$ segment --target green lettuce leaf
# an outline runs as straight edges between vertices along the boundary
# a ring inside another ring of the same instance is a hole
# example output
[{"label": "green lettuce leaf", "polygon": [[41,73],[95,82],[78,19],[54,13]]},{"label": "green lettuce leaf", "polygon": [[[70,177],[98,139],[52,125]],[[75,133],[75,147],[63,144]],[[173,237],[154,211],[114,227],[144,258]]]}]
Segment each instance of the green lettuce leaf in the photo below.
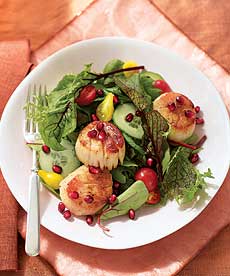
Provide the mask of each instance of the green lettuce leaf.
[{"label": "green lettuce leaf", "polygon": [[134,139],[124,132],[122,132],[122,134],[126,142],[136,151],[142,155],[145,155],[145,151],[144,151],[143,147],[142,147],[135,142]]},{"label": "green lettuce leaf", "polygon": [[173,199],[175,198],[179,204],[184,204],[192,201],[195,197],[198,191],[206,186],[205,178],[213,178],[210,169],[205,173],[200,173],[193,165],[189,160],[189,157],[191,153],[191,149],[180,147],[179,146],[169,163],[166,171],[164,177],[164,179],[160,186],[162,194],[164,194],[166,198]]},{"label": "green lettuce leaf", "polygon": [[68,102],[65,109],[61,112],[55,113],[47,113],[46,117],[43,121],[39,123],[39,131],[44,142],[47,145],[54,150],[64,150],[64,148],[61,144],[61,142],[62,138],[66,137],[66,136],[74,131],[76,127],[76,113],[75,109],[74,98],[73,97],[72,102]]},{"label": "green lettuce leaf", "polygon": [[42,119],[38,123],[39,127],[39,131],[44,142],[47,145],[54,150],[65,150],[61,144],[61,140],[66,137],[70,134],[76,129],[77,125],[77,118],[76,105],[74,101],[78,94],[81,88],[85,86],[89,83],[89,79],[94,77],[90,74],[91,66],[90,64],[86,65],[83,71],[77,75],[69,74],[71,75],[65,75],[55,88],[51,92],[47,97],[47,101],[48,105],[46,109]]},{"label": "green lettuce leaf", "polygon": [[134,104],[140,111],[147,110],[151,110],[152,106],[152,102],[151,97],[147,94],[146,94],[141,85],[140,80],[140,75],[138,74],[133,74],[130,78],[126,78],[121,76],[116,76],[115,75],[114,80],[116,84],[131,100]]},{"label": "green lettuce leaf", "polygon": [[112,60],[111,60],[106,64],[104,68],[103,73],[106,73],[120,69],[121,69],[124,63],[124,62],[118,59],[114,59]]},{"label": "green lettuce leaf", "polygon": [[140,81],[143,88],[146,93],[151,96],[152,101],[154,100],[161,95],[161,90],[157,88],[154,88],[153,85],[153,80],[149,75],[148,76],[144,70],[141,74],[140,72]]},{"label": "green lettuce leaf", "polygon": [[[160,182],[163,178],[163,176],[162,161],[165,153],[163,145],[167,145],[167,137],[169,130],[169,126],[166,120],[162,117],[158,111],[153,110],[150,112],[145,112],[145,121],[146,119],[144,126],[145,133],[148,135],[144,136],[148,138],[146,142],[147,146],[146,146],[148,150],[156,160],[156,166]],[[164,165],[165,166],[167,161],[168,156],[165,156]],[[149,141],[150,138],[150,143]]]}]

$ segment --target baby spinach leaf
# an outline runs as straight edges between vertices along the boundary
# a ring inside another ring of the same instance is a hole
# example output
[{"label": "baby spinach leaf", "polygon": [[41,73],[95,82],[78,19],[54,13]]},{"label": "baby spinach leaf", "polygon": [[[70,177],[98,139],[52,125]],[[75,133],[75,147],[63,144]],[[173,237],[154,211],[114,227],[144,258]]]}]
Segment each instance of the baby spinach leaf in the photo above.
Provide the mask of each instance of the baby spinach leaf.
[{"label": "baby spinach leaf", "polygon": [[138,167],[138,164],[132,161],[126,160],[125,160],[122,165],[124,167]]},{"label": "baby spinach leaf", "polygon": [[103,213],[100,218],[101,220],[105,220],[110,219],[114,217],[122,215],[127,214],[130,209],[138,210],[146,201],[148,197],[149,194],[144,182],[140,181],[136,181],[124,192],[120,195],[118,196],[117,200],[111,209],[108,205],[108,211],[104,210]]},{"label": "baby spinach leaf", "polygon": [[124,62],[118,59],[114,59],[110,61],[105,65],[103,72],[104,73],[106,73],[120,69],[121,69],[124,63]]},{"label": "baby spinach leaf", "polygon": [[125,184],[131,177],[133,180],[135,170],[136,170],[135,166],[125,166],[121,165],[111,171],[112,175],[114,180],[118,181],[120,183]]},{"label": "baby spinach leaf", "polygon": [[118,167],[112,170],[111,173],[114,180],[120,183],[124,183],[122,184],[126,183],[127,179],[126,174],[126,170],[127,172],[126,168],[122,167],[123,166],[118,166]]},{"label": "baby spinach leaf", "polygon": [[164,80],[162,76],[160,74],[150,71],[143,70],[141,73],[142,76],[151,78],[152,82],[158,80]]},{"label": "baby spinach leaf", "polygon": [[153,102],[153,100],[154,100],[161,95],[161,90],[153,87],[153,79],[148,75],[146,75],[146,72],[142,72],[141,74],[140,72],[140,81],[141,83],[143,88],[147,94],[149,94]]},{"label": "baby spinach leaf", "polygon": [[53,92],[55,91],[66,90],[64,89],[72,90],[72,86],[73,88],[77,80],[77,75],[75,74],[68,74],[66,75],[59,81],[57,85],[53,90]]},{"label": "baby spinach leaf", "polygon": [[[109,73],[109,72],[117,70],[122,68],[122,67],[124,63],[124,62],[118,59],[114,59],[110,61],[105,65],[103,72],[104,73]],[[107,76],[109,77],[105,78],[104,83],[105,86],[109,86],[114,85],[114,81],[113,76]],[[123,75],[123,73],[120,73],[120,75]]]},{"label": "baby spinach leaf", "polygon": [[144,150],[141,146],[136,143],[135,143],[134,139],[124,132],[122,133],[125,140],[132,148],[142,155],[145,155],[145,151]]},{"label": "baby spinach leaf", "polygon": [[140,78],[139,74],[134,74],[129,78],[127,78],[119,76],[114,76],[114,80],[116,84],[131,100],[134,104],[140,111],[147,110],[151,110],[152,106],[152,104],[151,97],[147,94],[145,92],[142,87],[140,82]]},{"label": "baby spinach leaf", "polygon": [[66,109],[61,111],[63,112],[53,113],[48,113],[43,121],[39,123],[39,131],[44,142],[47,145],[54,150],[64,150],[63,146],[61,145],[61,141],[63,137],[67,137],[66,136],[74,131],[76,127],[76,114],[75,107],[73,99],[72,102],[68,102],[65,108]]}]

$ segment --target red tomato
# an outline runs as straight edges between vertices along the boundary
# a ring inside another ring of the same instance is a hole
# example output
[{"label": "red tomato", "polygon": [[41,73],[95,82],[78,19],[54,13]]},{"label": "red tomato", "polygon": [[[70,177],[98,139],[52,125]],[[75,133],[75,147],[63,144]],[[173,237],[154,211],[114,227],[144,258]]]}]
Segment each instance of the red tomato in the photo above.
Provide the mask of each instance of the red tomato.
[{"label": "red tomato", "polygon": [[150,193],[148,198],[147,201],[148,204],[157,204],[160,200],[161,198],[159,189],[156,189],[156,190]]},{"label": "red tomato", "polygon": [[147,168],[141,168],[136,172],[134,178],[136,179],[134,180],[139,180],[143,181],[145,185],[149,192],[151,192],[155,190],[158,184],[157,174],[156,173],[153,169]]},{"label": "red tomato", "polygon": [[92,85],[87,85],[89,86],[84,87],[81,91],[79,95],[75,100],[76,103],[80,106],[86,106],[92,103],[97,96],[96,88]]},{"label": "red tomato", "polygon": [[163,94],[164,92],[168,92],[172,91],[168,84],[163,80],[155,80],[157,81],[153,82],[153,86],[154,88],[158,88],[158,89],[162,90]]}]

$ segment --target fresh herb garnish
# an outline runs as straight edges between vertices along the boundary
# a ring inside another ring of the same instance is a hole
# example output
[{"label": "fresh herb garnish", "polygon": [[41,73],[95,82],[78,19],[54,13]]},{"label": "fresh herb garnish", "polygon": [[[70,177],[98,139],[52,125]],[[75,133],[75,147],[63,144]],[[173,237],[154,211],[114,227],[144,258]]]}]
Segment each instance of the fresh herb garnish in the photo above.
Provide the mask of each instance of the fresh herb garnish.
[{"label": "fresh herb garnish", "polygon": [[192,201],[195,197],[198,190],[203,188],[206,186],[205,177],[213,178],[210,168],[207,173],[200,173],[192,164],[189,160],[189,157],[191,153],[191,149],[186,148],[182,147],[178,147],[172,158],[169,163],[168,167],[165,173],[163,181],[160,185],[161,191],[164,196],[169,199],[177,198],[176,199],[180,204],[184,204]]}]

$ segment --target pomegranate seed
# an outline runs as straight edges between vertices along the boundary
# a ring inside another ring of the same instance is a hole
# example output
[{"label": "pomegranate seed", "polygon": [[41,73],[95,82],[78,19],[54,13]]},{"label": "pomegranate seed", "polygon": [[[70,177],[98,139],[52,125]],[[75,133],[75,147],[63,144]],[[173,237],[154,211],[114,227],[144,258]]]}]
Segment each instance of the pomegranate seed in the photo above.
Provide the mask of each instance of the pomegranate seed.
[{"label": "pomegranate seed", "polygon": [[126,119],[127,122],[131,122],[133,119],[134,115],[132,113],[128,113],[130,114],[127,114],[125,119]]},{"label": "pomegranate seed", "polygon": [[47,154],[50,153],[50,149],[47,145],[43,145],[42,148],[43,152]]},{"label": "pomegranate seed", "polygon": [[118,189],[120,187],[120,183],[116,181],[113,183],[113,187],[116,189]]},{"label": "pomegranate seed", "polygon": [[110,205],[111,204],[115,202],[117,198],[118,197],[114,194],[113,194],[109,197],[108,201]]},{"label": "pomegranate seed", "polygon": [[152,158],[148,158],[146,161],[146,165],[150,167],[152,167],[154,163],[154,160]]},{"label": "pomegranate seed", "polygon": [[174,111],[176,108],[176,106],[174,102],[169,104],[167,105],[169,106],[167,106],[170,111]]},{"label": "pomegranate seed", "polygon": [[89,166],[89,172],[93,174],[97,174],[101,172],[101,169],[99,167]]},{"label": "pomegranate seed", "polygon": [[184,98],[181,96],[177,96],[176,99],[177,103],[181,105],[184,103]]},{"label": "pomegranate seed", "polygon": [[184,112],[186,117],[188,118],[192,118],[194,116],[194,112],[191,111],[191,110],[187,110]]},{"label": "pomegranate seed", "polygon": [[119,99],[118,96],[114,95],[113,98],[113,102],[114,104],[118,104],[119,103]]},{"label": "pomegranate seed", "polygon": [[95,115],[97,114],[91,114],[91,120],[94,121],[98,121],[99,120],[97,116]]},{"label": "pomegranate seed", "polygon": [[139,117],[141,117],[143,113],[139,110],[136,110],[135,115]]},{"label": "pomegranate seed", "polygon": [[200,112],[200,107],[198,106],[195,107],[195,112],[198,113]]},{"label": "pomegranate seed", "polygon": [[99,121],[96,127],[98,131],[100,131],[104,129],[104,123],[100,121],[100,123]]},{"label": "pomegranate seed", "polygon": [[62,173],[62,168],[61,167],[57,165],[54,165],[53,164],[52,169],[55,173],[60,174]]},{"label": "pomegranate seed", "polygon": [[102,129],[99,133],[98,138],[98,140],[103,141],[106,139],[106,132],[103,130]]},{"label": "pomegranate seed", "polygon": [[117,197],[119,194],[119,189],[115,189],[117,188],[113,189],[113,195],[114,193]]},{"label": "pomegranate seed", "polygon": [[68,194],[69,198],[74,199],[78,199],[79,197],[79,193],[77,191],[73,191],[69,193]]},{"label": "pomegranate seed", "polygon": [[192,164],[196,163],[199,159],[199,155],[196,153],[195,153],[191,155],[190,160]]},{"label": "pomegranate seed", "polygon": [[96,130],[92,130],[88,132],[87,135],[89,138],[95,138],[97,135],[97,131]]},{"label": "pomegranate seed", "polygon": [[84,199],[85,202],[89,204],[93,202],[94,200],[94,199],[91,195],[87,195]]},{"label": "pomegranate seed", "polygon": [[97,89],[97,91],[96,92],[98,96],[103,96],[104,95],[104,91],[101,89]]},{"label": "pomegranate seed", "polygon": [[69,210],[66,210],[65,212],[64,210],[63,217],[68,220],[71,216],[71,212]]},{"label": "pomegranate seed", "polygon": [[91,215],[87,215],[86,217],[86,221],[88,225],[92,225],[93,223],[93,216]]},{"label": "pomegranate seed", "polygon": [[204,119],[202,118],[198,118],[197,116],[196,120],[196,124],[200,125],[198,124],[204,124]]},{"label": "pomegranate seed", "polygon": [[65,204],[63,202],[59,202],[58,207],[58,211],[61,213],[63,213],[65,209]]},{"label": "pomegranate seed", "polygon": [[131,208],[128,212],[129,218],[133,220],[135,217],[135,211],[132,209]]}]

